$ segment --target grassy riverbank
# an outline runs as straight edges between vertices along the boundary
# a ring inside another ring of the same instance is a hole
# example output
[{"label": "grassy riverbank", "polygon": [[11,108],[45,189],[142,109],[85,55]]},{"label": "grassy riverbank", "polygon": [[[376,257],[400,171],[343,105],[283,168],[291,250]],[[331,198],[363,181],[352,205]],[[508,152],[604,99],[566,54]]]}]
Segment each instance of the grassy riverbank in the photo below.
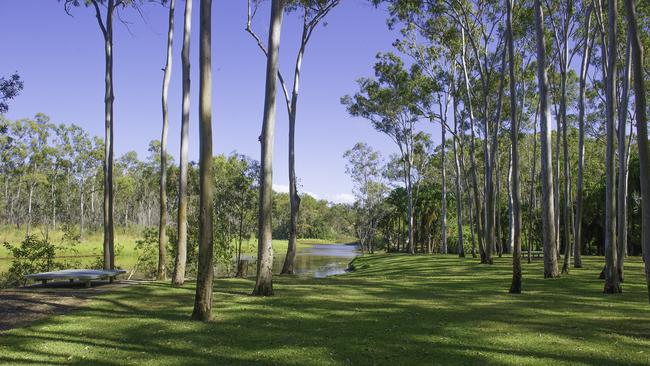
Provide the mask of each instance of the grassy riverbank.
[{"label": "grassy riverbank", "polygon": [[[48,239],[57,247],[57,258],[68,257],[78,257],[65,259],[79,261],[83,267],[95,263],[102,254],[103,238],[103,232],[87,232],[79,242],[73,244],[63,239],[64,235],[63,231],[58,230],[47,232]],[[116,255],[115,262],[117,267],[129,270],[133,268],[137,261],[138,254],[135,248],[137,240],[142,239],[142,231],[135,229],[117,229],[115,237]],[[18,246],[25,236],[25,231],[6,227],[0,227],[0,272],[7,270],[11,263],[11,253],[1,244],[7,242]],[[348,238],[342,238],[335,240],[315,239],[306,238],[298,240],[298,246],[304,246],[318,244],[347,243],[355,240]],[[242,252],[248,255],[257,255],[257,238],[252,238],[242,242]],[[288,240],[273,240],[274,251],[280,254],[287,252]],[[37,227],[32,230],[32,234],[40,238],[45,236],[46,232]]]},{"label": "grassy riverbank", "polygon": [[442,256],[378,255],[357,259],[356,272],[323,279],[275,277],[276,297],[262,298],[248,296],[255,282],[251,279],[220,279],[215,282],[214,307],[215,321],[207,324],[189,321],[194,292],[193,283],[177,289],[161,283],[132,286],[96,298],[85,308],[66,315],[57,316],[25,328],[8,331],[0,339],[0,363],[15,364],[178,365],[182,364],[335,365],[429,365],[433,364],[560,365],[592,364],[621,365],[650,363],[650,313],[640,259],[631,257],[626,264],[626,279],[623,295],[602,295],[603,282],[597,279],[603,258],[586,258],[586,267],[556,280],[543,280],[541,260],[524,266],[524,294],[514,296],[507,293],[510,281],[510,258],[497,259],[494,266],[478,265],[476,260]]}]

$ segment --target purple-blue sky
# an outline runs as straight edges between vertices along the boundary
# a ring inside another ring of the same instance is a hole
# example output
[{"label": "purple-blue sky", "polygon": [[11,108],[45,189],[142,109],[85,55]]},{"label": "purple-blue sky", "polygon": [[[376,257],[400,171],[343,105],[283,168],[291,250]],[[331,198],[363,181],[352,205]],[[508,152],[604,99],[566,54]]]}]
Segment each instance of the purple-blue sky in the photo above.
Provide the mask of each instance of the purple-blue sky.
[{"label": "purple-blue sky", "polygon": [[[312,37],[303,64],[296,134],[297,173],[301,190],[322,198],[338,202],[351,200],[352,183],[345,173],[345,161],[341,155],[358,141],[366,141],[386,156],[395,151],[388,138],[374,131],[367,121],[350,117],[340,102],[340,97],[358,90],[355,79],[371,75],[376,52],[390,50],[397,33],[386,28],[386,11],[376,9],[364,0],[345,0],[326,18],[327,26],[318,28]],[[0,0],[0,77],[18,70],[25,83],[25,89],[19,97],[10,103],[9,119],[31,117],[39,111],[49,115],[54,123],[77,123],[94,135],[103,136],[104,55],[102,38],[92,10],[84,7],[73,9],[73,18],[66,14],[61,3],[55,0]],[[246,19],[246,0],[215,0],[213,5],[213,147],[215,154],[236,151],[258,159],[263,102],[265,60],[254,41],[244,30]],[[160,138],[161,116],[160,96],[165,53],[168,9],[158,5],[146,5],[143,9],[145,20],[131,10],[122,13],[128,27],[116,21],[114,38],[115,120],[115,148],[117,156],[134,149],[142,159],[146,156],[149,141]],[[178,156],[181,95],[180,59],[184,1],[177,0],[173,68],[169,104],[170,117],[169,150],[174,156]],[[279,91],[274,162],[274,184],[277,191],[285,190],[288,182],[287,155],[287,113]],[[197,98],[198,88],[198,1],[194,1],[191,55],[192,65],[192,90],[190,159],[196,160],[198,155]],[[285,17],[282,34],[280,68],[290,83],[301,28],[299,14],[290,14]],[[265,40],[268,26],[268,3],[258,14],[253,27]]]}]

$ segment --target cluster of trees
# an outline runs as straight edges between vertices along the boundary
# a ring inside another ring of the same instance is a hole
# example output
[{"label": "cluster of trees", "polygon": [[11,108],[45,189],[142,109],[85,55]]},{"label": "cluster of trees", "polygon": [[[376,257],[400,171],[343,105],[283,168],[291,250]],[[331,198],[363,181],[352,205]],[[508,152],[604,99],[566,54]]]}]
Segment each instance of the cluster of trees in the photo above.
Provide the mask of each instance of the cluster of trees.
[{"label": "cluster of trees", "polygon": [[[52,232],[62,227],[74,228],[82,239],[87,231],[97,231],[101,226],[100,200],[102,187],[102,161],[103,141],[97,137],[92,137],[78,125],[53,124],[46,115],[39,114],[32,118],[13,121],[0,117],[1,140],[0,175],[2,186],[0,193],[0,225],[24,231],[26,236],[32,235],[34,226]],[[212,158],[215,221],[214,234],[219,244],[226,249],[240,238],[247,239],[254,233],[257,205],[259,162],[243,155],[233,153],[229,155],[217,155]],[[132,229],[138,230],[156,225],[160,219],[160,209],[158,197],[161,141],[154,140],[149,143],[148,156],[142,161],[134,150],[116,158],[114,170],[115,197],[115,224],[123,230]],[[350,206],[342,204],[334,204],[302,194],[303,208],[298,219],[297,236],[303,238],[332,239],[353,235],[350,230]],[[272,236],[279,239],[289,239],[289,194],[273,192],[274,223]],[[198,191],[198,170],[195,163],[189,163],[187,173],[190,222],[196,223],[196,206]],[[166,196],[178,197],[180,170],[170,155],[165,160],[170,184],[166,185]],[[163,208],[165,214],[177,215],[180,203],[174,199],[168,201]],[[170,225],[166,231],[175,243],[178,235],[176,225]],[[191,241],[195,242],[195,235],[190,233]]]},{"label": "cluster of trees", "polygon": [[[650,44],[647,27],[650,11],[644,2],[636,10],[634,0],[607,0],[534,1],[492,0],[373,0],[376,5],[389,7],[389,25],[401,31],[393,52],[378,54],[373,77],[359,79],[359,92],[341,99],[351,115],[365,119],[394,142],[399,154],[390,158],[385,168],[378,154],[365,144],[359,144],[347,153],[348,167],[356,186],[358,213],[355,226],[364,247],[372,252],[374,243],[383,243],[389,250],[449,252],[450,228],[458,255],[465,255],[466,227],[471,237],[473,256],[480,256],[481,263],[492,264],[494,254],[513,253],[512,292],[521,292],[521,251],[523,238],[529,251],[541,241],[544,254],[544,277],[560,277],[559,261],[563,259],[562,273],[569,273],[572,254],[574,267],[581,267],[581,255],[594,244],[606,258],[603,273],[606,293],[621,293],[624,258],[629,252],[649,254],[650,232],[642,223],[650,213],[648,193],[645,87],[650,64],[641,54]],[[440,145],[433,149],[422,124],[429,122],[441,127]],[[446,212],[448,207],[455,207],[455,214]]]},{"label": "cluster of trees", "polygon": [[[271,269],[273,254],[271,243],[272,233],[272,169],[276,103],[276,80],[280,79],[290,120],[289,145],[290,212],[289,229],[289,248],[282,273],[293,274],[293,262],[296,251],[300,201],[295,170],[295,137],[296,115],[301,67],[306,47],[313,32],[331,10],[339,4],[340,0],[272,0],[271,5],[271,18],[266,46],[251,28],[251,22],[261,1],[248,2],[247,29],[267,58],[267,71],[263,121],[262,126],[258,205],[258,258],[257,282],[253,293],[257,295],[273,295]],[[196,299],[192,319],[210,320],[212,291],[214,247],[213,227],[214,195],[212,184],[214,174],[212,165],[211,30],[212,0],[201,0],[200,5],[199,53],[199,140],[198,231],[199,253]],[[113,29],[115,17],[128,8],[139,9],[145,0],[63,0],[65,11],[69,13],[76,7],[85,6],[91,9],[103,36],[105,59],[105,124],[103,170],[104,268],[114,268],[114,224],[115,202],[113,175],[114,158],[113,149],[113,108],[115,97],[113,86]],[[177,216],[178,238],[172,282],[175,286],[182,285],[186,271],[188,226],[187,203],[187,189],[188,161],[187,156],[189,117],[190,58],[189,54],[191,27],[192,1],[186,0],[185,5],[182,55],[183,93],[182,103],[179,189],[178,196],[179,208]],[[168,188],[167,135],[169,119],[167,111],[169,84],[172,73],[172,52],[175,0],[161,0],[161,4],[169,3],[167,47],[162,88],[162,127],[160,148],[159,193],[159,242],[158,279],[166,279],[166,241]],[[295,65],[293,87],[290,94],[278,67],[278,57],[282,19],[285,12],[298,12],[303,20],[303,31]]]}]

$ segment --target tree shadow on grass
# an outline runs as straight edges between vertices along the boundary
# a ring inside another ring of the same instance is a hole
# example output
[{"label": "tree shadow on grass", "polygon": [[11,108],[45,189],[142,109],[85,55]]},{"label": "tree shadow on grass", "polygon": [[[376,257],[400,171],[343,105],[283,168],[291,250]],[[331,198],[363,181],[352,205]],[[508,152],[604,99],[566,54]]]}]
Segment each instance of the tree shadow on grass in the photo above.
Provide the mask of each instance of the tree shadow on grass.
[{"label": "tree shadow on grass", "polygon": [[[252,280],[224,279],[215,281],[214,307],[215,321],[208,323],[188,321],[193,303],[193,283],[178,289],[159,283],[136,286],[98,297],[89,307],[65,316],[54,317],[28,328],[11,331],[0,337],[0,362],[46,364],[192,364],[197,365],[228,364],[290,365],[427,364],[598,364],[617,365],[650,363],[648,356],[650,312],[646,306],[642,285],[616,297],[603,297],[602,283],[591,276],[600,267],[594,262],[588,271],[551,281],[538,278],[541,265],[524,268],[524,294],[515,296],[507,293],[509,282],[509,261],[505,258],[492,266],[479,265],[471,260],[460,261],[453,257],[405,256],[364,257],[359,263],[369,265],[355,273],[323,279],[278,277],[275,281],[276,296],[265,298],[249,296]],[[635,263],[629,266],[628,283],[643,281]]]}]

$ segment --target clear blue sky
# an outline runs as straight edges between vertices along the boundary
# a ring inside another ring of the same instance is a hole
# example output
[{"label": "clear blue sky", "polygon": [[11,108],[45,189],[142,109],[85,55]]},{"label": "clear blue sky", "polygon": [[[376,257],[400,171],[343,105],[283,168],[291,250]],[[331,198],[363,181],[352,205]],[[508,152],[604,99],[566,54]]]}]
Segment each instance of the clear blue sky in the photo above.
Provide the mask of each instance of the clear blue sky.
[{"label": "clear blue sky", "polygon": [[[358,90],[355,79],[371,75],[376,52],[389,50],[398,33],[388,30],[385,10],[377,10],[364,0],[345,0],[327,17],[327,26],[317,28],[311,40],[304,60],[298,112],[296,143],[297,171],[301,190],[332,201],[349,201],[353,184],[345,173],[344,151],[359,141],[367,142],[387,156],[395,151],[388,138],[374,131],[366,121],[348,116],[339,99]],[[103,136],[104,52],[101,34],[91,9],[82,7],[73,10],[73,18],[66,14],[61,3],[55,0],[0,0],[0,75],[5,76],[17,70],[26,83],[22,95],[10,103],[9,119],[30,117],[39,112],[47,113],[55,123],[76,123],[97,136]],[[246,19],[246,0],[214,0],[213,5],[213,144],[215,153],[240,152],[258,160],[263,101],[265,60],[253,40],[244,30]],[[158,5],[146,5],[143,9],[145,20],[132,11],[123,12],[123,18],[129,22],[128,28],[116,21],[114,40],[115,106],[115,147],[117,156],[134,149],[142,159],[146,156],[149,141],[160,138],[161,116],[160,93],[165,55],[168,10]],[[178,156],[181,96],[180,57],[184,0],[177,0],[173,71],[170,95],[170,120],[169,151]],[[279,191],[288,185],[287,152],[287,118],[285,106],[279,102],[274,161],[274,183]],[[190,159],[198,159],[197,99],[198,87],[198,1],[194,0],[192,42],[192,95]],[[301,28],[300,19],[296,13],[285,16],[281,44],[281,69],[290,83]],[[265,40],[268,24],[268,4],[264,5],[253,26]]]}]

